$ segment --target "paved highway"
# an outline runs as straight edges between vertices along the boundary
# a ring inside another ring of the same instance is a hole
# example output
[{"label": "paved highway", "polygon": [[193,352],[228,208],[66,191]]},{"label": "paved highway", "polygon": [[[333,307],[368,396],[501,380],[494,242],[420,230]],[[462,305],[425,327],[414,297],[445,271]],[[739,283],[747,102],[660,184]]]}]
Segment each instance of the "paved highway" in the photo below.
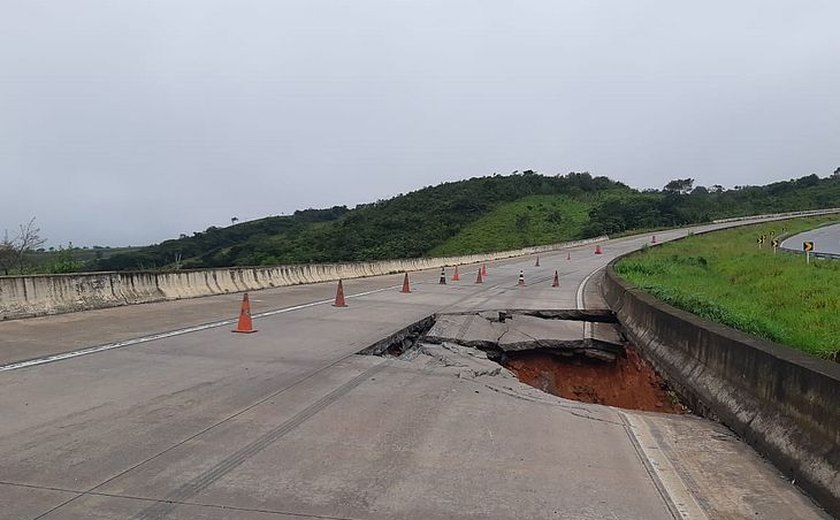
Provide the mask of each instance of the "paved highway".
[{"label": "paved highway", "polygon": [[815,252],[840,255],[840,224],[835,224],[804,232],[793,236],[785,240],[781,244],[783,248],[801,251],[803,242],[808,241],[813,241],[815,246]]},{"label": "paved highway", "polygon": [[[382,519],[541,518],[586,520],[704,518],[828,519],[774,469],[721,425],[695,417],[636,412],[569,401],[545,394],[488,370],[469,370],[423,356],[407,360],[355,355],[366,346],[434,312],[491,308],[547,308],[604,307],[597,290],[597,271],[616,255],[642,246],[650,237],[630,238],[605,242],[603,256],[586,247],[543,256],[538,269],[530,257],[489,264],[488,282],[474,285],[475,267],[462,268],[462,282],[437,285],[438,272],[413,273],[413,293],[398,293],[399,275],[347,281],[348,309],[332,308],[333,283],[252,292],[254,313],[274,312],[256,320],[257,334],[237,335],[212,323],[237,316],[240,294],[144,305],[0,323],[0,519]],[[685,230],[656,234],[660,241],[684,235]],[[549,287],[555,268],[561,273],[561,288]],[[515,287],[519,269],[525,270],[527,287]],[[71,352],[102,345],[100,351],[78,356]],[[38,361],[64,353],[51,363]]]}]

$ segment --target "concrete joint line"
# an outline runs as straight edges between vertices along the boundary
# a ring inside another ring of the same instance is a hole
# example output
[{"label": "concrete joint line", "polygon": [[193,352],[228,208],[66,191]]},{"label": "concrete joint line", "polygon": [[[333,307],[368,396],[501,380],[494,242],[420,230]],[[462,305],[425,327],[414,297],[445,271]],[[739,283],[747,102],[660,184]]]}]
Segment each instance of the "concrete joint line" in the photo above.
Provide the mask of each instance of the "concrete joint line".
[{"label": "concrete joint line", "polygon": [[645,467],[673,517],[677,520],[710,520],[692,494],[679,474],[661,448],[644,420],[633,415],[619,410],[617,412],[624,426],[626,432],[634,448]]},{"label": "concrete joint line", "polygon": [[[200,502],[182,502],[175,505],[191,506],[195,507],[238,512],[245,512],[264,513],[311,519],[330,520],[355,520],[349,517],[341,517],[329,516],[264,509],[241,507]],[[72,489],[68,489],[0,481],[0,485],[32,489],[63,492],[66,493],[76,493],[80,496],[90,496],[131,500],[152,503],[160,503],[160,499],[131,495],[133,494],[123,494],[100,492],[88,492]],[[43,515],[37,518],[41,518],[45,515]]]}]

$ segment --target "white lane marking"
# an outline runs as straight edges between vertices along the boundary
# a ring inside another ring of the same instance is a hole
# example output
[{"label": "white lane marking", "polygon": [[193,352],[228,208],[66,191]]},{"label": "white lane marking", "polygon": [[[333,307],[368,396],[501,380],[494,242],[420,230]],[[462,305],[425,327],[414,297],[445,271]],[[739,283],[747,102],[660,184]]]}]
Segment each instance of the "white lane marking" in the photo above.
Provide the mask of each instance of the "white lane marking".
[{"label": "white lane marking", "polygon": [[679,520],[709,520],[707,516],[673,465],[659,445],[656,438],[643,418],[623,411],[617,411],[625,425],[625,430],[630,438],[631,442],[657,485],[673,514]]},{"label": "white lane marking", "polygon": [[[151,335],[103,345],[85,348],[69,352],[47,356],[0,366],[0,372],[13,370],[45,364],[109,350],[116,349],[172,337],[201,331],[233,324],[237,322],[238,318],[234,318]],[[334,299],[328,299],[255,314],[251,317],[256,319],[290,312],[334,302]],[[361,297],[398,288],[402,286],[394,286],[350,295],[346,299]]]},{"label": "white lane marking", "polygon": [[599,272],[607,266],[603,266],[596,269],[591,272],[582,280],[577,289],[576,296],[576,305],[578,310],[584,310],[584,302],[583,298],[585,287],[589,280]]},{"label": "white lane marking", "polygon": [[[584,294],[585,288],[590,279],[602,270],[606,268],[606,266],[602,266],[589,273],[581,282],[578,287],[576,294],[576,305],[578,310],[585,310],[584,303]],[[590,338],[593,336],[594,324],[590,322],[584,321],[583,324],[583,339]]]}]

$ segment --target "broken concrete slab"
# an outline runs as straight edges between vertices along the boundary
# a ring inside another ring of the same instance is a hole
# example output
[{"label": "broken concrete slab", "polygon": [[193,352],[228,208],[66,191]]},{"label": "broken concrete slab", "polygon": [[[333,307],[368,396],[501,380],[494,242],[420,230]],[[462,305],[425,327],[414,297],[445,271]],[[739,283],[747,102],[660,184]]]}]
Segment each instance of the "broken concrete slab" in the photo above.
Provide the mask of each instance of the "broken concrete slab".
[{"label": "broken concrete slab", "polygon": [[439,344],[421,343],[417,351],[418,355],[408,361],[413,362],[421,362],[428,368],[443,372],[450,372],[462,379],[476,379],[484,376],[493,377],[498,377],[512,381],[517,380],[515,375],[507,369],[495,362],[490,360],[485,352],[473,348],[451,343],[443,343]]},{"label": "broken concrete slab", "polygon": [[528,309],[510,308],[512,309],[490,310],[475,310],[451,313],[446,313],[449,315],[464,315],[490,313],[503,313],[506,315],[524,315],[537,317],[545,319],[567,320],[612,323],[617,323],[618,321],[613,311],[607,308],[591,309]]},{"label": "broken concrete slab", "polygon": [[[514,311],[483,311],[471,314],[439,315],[434,326],[427,333],[425,340],[436,343],[451,342],[483,350],[495,357],[508,353],[542,349],[547,349],[570,355],[582,355],[611,362],[624,351],[617,325],[603,322],[593,324],[575,320],[547,319],[530,315],[519,314]],[[587,334],[587,325],[596,333]]]},{"label": "broken concrete slab", "polygon": [[611,323],[591,323],[589,326],[589,330],[585,336],[592,339],[592,340],[610,344],[624,344],[624,338],[619,327]]}]

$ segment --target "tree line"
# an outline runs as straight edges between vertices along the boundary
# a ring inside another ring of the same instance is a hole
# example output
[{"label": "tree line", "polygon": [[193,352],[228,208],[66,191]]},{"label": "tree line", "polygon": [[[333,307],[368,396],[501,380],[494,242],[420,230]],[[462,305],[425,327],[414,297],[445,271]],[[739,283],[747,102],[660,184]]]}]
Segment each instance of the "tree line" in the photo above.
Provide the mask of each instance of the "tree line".
[{"label": "tree line", "polygon": [[[42,262],[44,266],[62,267],[67,270],[155,270],[357,261],[426,256],[467,227],[502,205],[532,196],[561,196],[565,199],[598,200],[589,212],[588,221],[573,238],[587,238],[600,235],[707,222],[715,219],[765,213],[840,207],[840,173],[839,169],[827,178],[812,175],[762,186],[737,186],[733,188],[696,186],[693,178],[674,179],[658,190],[636,190],[606,177],[574,172],[565,175],[545,176],[529,170],[519,173],[478,177],[426,187],[416,191],[352,208],[337,205],[331,208],[298,210],[292,215],[268,217],[248,222],[233,220],[231,226],[215,227],[149,246],[74,261],[72,257],[59,263]],[[32,241],[27,244],[17,238],[0,243],[0,266],[7,274],[23,271],[21,247],[34,249]]]}]

